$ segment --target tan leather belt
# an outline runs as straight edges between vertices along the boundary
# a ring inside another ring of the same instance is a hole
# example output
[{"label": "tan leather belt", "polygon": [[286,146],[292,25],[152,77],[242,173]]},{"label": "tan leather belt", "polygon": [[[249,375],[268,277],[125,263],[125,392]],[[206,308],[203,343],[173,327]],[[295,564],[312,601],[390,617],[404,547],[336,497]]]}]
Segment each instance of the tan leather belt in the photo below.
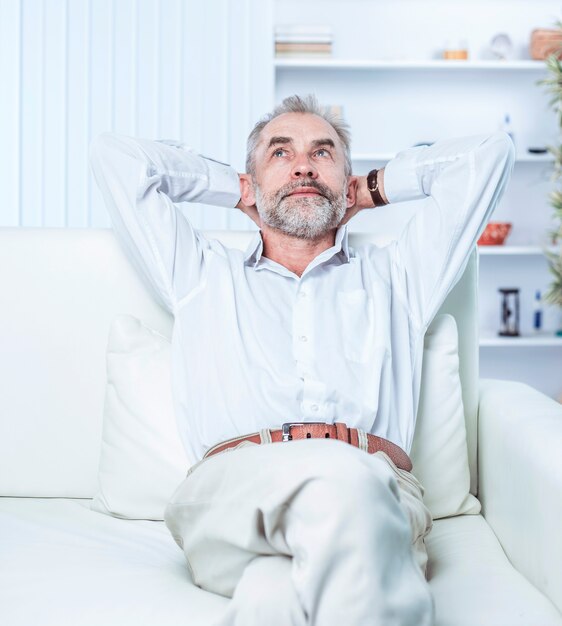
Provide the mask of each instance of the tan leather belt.
[{"label": "tan leather belt", "polygon": [[[326,438],[337,439],[363,449],[370,454],[381,451],[387,454],[398,468],[408,471],[412,470],[412,463],[407,453],[395,444],[383,438],[365,432],[356,428],[348,428],[345,423],[337,422],[333,424],[321,422],[284,423],[281,429],[270,429],[271,443],[310,438]],[[238,445],[245,440],[260,444],[263,442],[260,432],[248,435],[237,437],[215,445],[206,452],[203,458],[207,457]]]}]

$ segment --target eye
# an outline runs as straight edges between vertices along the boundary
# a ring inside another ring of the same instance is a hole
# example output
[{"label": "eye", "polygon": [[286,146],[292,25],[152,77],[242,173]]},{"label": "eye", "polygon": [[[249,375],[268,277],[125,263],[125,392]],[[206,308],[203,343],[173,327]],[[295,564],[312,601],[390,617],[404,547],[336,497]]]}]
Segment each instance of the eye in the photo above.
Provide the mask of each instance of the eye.
[{"label": "eye", "polygon": [[274,150],[273,155],[274,156],[284,156],[282,155],[286,153],[286,150],[282,148],[278,148]]},{"label": "eye", "polygon": [[316,155],[322,157],[326,157],[331,156],[330,152],[326,149],[324,148],[322,148],[316,151]]}]

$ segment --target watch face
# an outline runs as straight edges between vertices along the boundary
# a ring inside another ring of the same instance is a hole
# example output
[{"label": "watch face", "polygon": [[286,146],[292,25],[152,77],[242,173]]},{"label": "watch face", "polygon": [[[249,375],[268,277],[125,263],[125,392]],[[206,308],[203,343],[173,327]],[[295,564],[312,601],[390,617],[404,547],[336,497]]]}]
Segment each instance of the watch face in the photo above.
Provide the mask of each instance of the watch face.
[{"label": "watch face", "polygon": [[369,173],[367,177],[367,182],[369,191],[376,191],[377,185],[375,182],[378,170],[375,169],[370,172]]}]

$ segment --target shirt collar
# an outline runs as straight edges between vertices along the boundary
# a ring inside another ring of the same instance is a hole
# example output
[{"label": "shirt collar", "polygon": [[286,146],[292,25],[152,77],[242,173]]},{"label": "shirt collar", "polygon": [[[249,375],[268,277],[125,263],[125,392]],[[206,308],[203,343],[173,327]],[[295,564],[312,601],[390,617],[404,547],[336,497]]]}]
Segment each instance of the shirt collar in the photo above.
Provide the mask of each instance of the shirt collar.
[{"label": "shirt collar", "polygon": [[251,264],[255,267],[258,263],[261,257],[263,250],[263,240],[261,234],[261,230],[257,230],[250,242],[246,250],[244,258],[245,264]]},{"label": "shirt collar", "polygon": [[335,244],[336,247],[340,246],[337,251],[342,250],[343,253],[347,262],[349,262],[350,256],[348,242],[348,228],[346,223],[338,228],[336,233]]},{"label": "shirt collar", "polygon": [[[348,262],[350,257],[348,242],[348,232],[347,223],[337,228],[335,239],[334,246],[318,255],[326,258],[322,260],[327,260],[341,251],[345,257],[345,261]],[[246,250],[244,258],[244,262],[253,266],[254,268],[258,266],[262,257],[263,249],[263,242],[261,230],[258,230],[250,242]]]}]

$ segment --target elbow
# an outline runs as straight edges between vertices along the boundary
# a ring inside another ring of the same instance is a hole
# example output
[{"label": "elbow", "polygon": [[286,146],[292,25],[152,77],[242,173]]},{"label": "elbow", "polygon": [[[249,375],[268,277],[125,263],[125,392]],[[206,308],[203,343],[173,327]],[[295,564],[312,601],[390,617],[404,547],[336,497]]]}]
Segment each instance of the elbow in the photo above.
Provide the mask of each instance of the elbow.
[{"label": "elbow", "polygon": [[95,169],[100,163],[104,161],[106,155],[111,149],[111,133],[105,132],[95,137],[90,143],[88,153],[91,166]]},{"label": "elbow", "polygon": [[135,152],[135,148],[130,138],[125,135],[107,131],[96,136],[89,144],[88,153],[90,165],[94,175],[104,177],[115,171],[126,167],[127,162],[139,159],[139,155]]},{"label": "elbow", "polygon": [[497,154],[499,168],[500,166],[506,174],[511,174],[516,158],[516,152],[514,143],[509,134],[504,131],[498,131],[491,136],[490,140]]},{"label": "elbow", "polygon": [[96,159],[103,158],[111,154],[120,153],[134,154],[134,149],[132,143],[132,138],[125,135],[108,131],[99,134],[90,142],[89,149],[89,156],[91,160]]},{"label": "elbow", "polygon": [[89,148],[89,158],[92,163],[101,159],[110,152],[116,148],[116,142],[117,136],[115,133],[107,132],[103,132],[95,137],[90,143]]}]

